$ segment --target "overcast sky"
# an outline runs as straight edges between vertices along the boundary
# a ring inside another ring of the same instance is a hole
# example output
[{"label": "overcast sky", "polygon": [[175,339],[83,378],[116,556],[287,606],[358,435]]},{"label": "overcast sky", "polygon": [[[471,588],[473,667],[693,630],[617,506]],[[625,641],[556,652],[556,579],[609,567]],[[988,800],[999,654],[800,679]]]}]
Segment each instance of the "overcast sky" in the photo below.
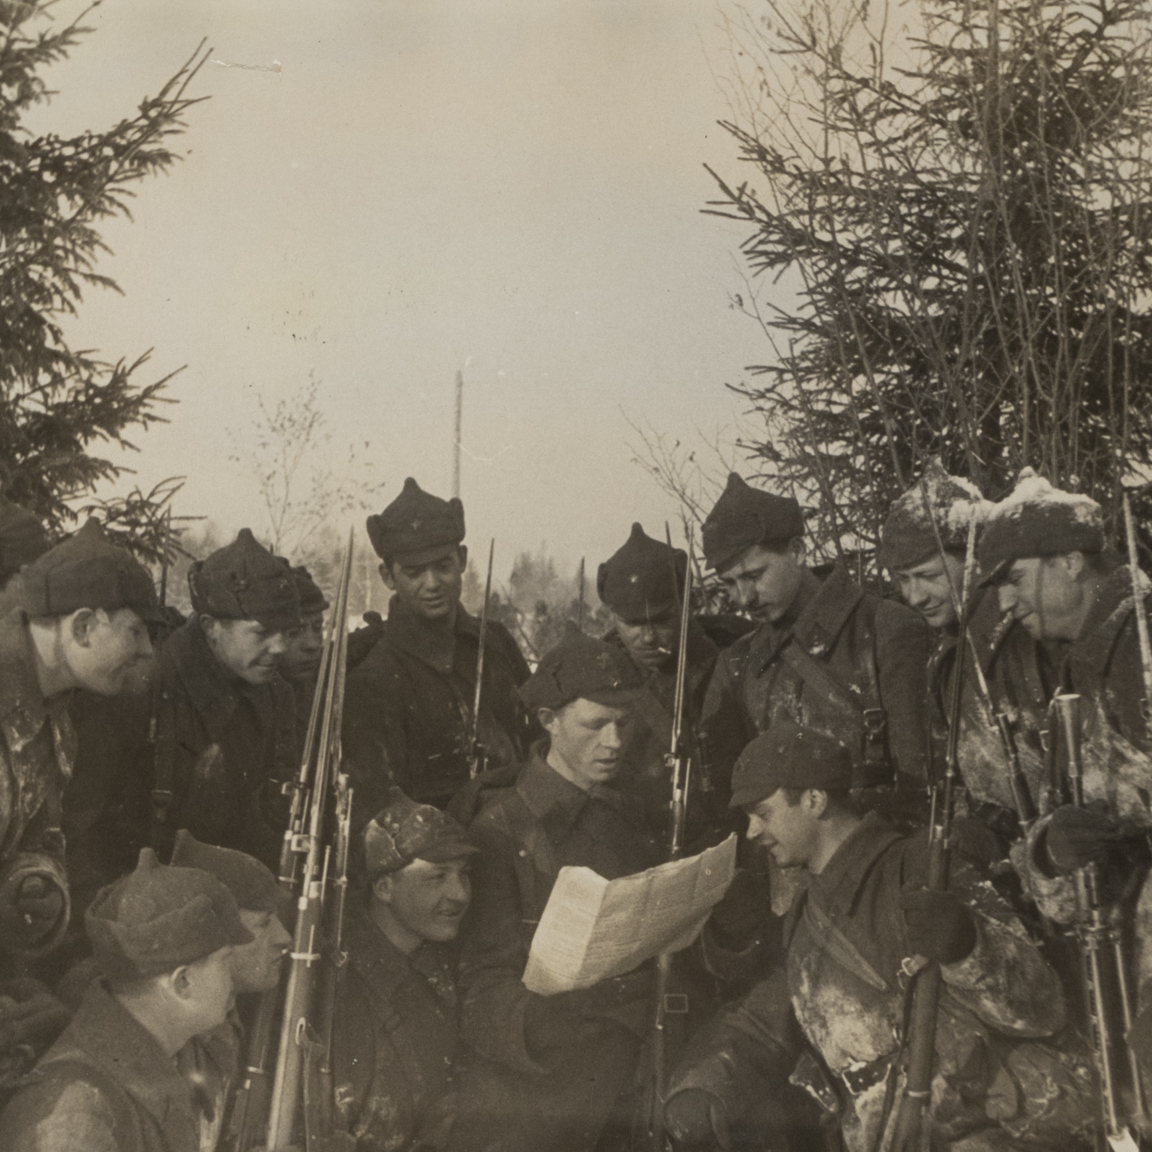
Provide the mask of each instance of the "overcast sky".
[{"label": "overcast sky", "polygon": [[257,415],[257,401],[292,394],[313,373],[321,380],[333,462],[340,463],[355,440],[386,487],[374,510],[397,493],[409,473],[437,494],[450,494],[454,373],[466,373],[463,491],[474,552],[493,533],[504,571],[517,551],[546,545],[567,566],[585,554],[593,567],[623,541],[634,518],[656,535],[675,510],[631,459],[629,417],[686,440],[732,427],[739,406],[723,387],[768,353],[753,324],[730,307],[730,294],[744,290],[737,253],[742,230],[699,212],[714,190],[704,162],[739,177],[733,142],[715,124],[728,111],[713,73],[725,65],[714,0],[284,0],[106,0],[90,17],[96,32],[48,78],[59,94],[34,123],[64,133],[110,125],[159,87],[205,36],[214,50],[192,91],[212,98],[191,110],[183,163],[139,188],[134,221],[106,227],[113,254],[100,265],[125,292],[94,294],[84,304],[76,339],[115,358],[153,347],[157,374],[188,365],[171,387],[171,424],[142,436],[136,465],[143,486],[177,472],[189,476],[177,511],[208,514],[230,529],[264,526],[254,480],[231,461],[230,429],[242,441]]}]

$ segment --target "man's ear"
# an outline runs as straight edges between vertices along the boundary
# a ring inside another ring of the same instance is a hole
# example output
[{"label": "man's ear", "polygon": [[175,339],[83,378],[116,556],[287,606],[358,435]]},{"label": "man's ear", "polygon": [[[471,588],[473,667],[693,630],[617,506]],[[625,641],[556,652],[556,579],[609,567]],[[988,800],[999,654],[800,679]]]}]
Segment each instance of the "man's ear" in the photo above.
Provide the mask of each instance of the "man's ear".
[{"label": "man's ear", "polygon": [[809,789],[804,794],[803,801],[808,814],[817,819],[821,818],[827,809],[828,803],[828,793],[819,789]]},{"label": "man's ear", "polygon": [[537,710],[537,717],[540,724],[547,732],[551,733],[552,727],[555,723],[558,716],[558,712],[552,708],[542,707]]},{"label": "man's ear", "polygon": [[169,982],[176,995],[181,999],[186,999],[191,995],[192,983],[188,966],[181,966],[170,973]]},{"label": "man's ear", "polygon": [[468,549],[466,545],[460,544],[457,549],[457,553],[461,572],[466,571],[468,556]]},{"label": "man's ear", "polygon": [[1074,581],[1078,581],[1084,573],[1087,567],[1083,551],[1074,550],[1069,552],[1060,554],[1057,558],[1058,562],[1063,566],[1068,576]]},{"label": "man's ear", "polygon": [[804,537],[799,536],[791,538],[788,543],[788,551],[796,563],[802,563],[806,554],[806,543]]},{"label": "man's ear", "polygon": [[96,611],[90,608],[82,608],[73,613],[68,623],[72,638],[77,645],[87,648],[90,644],[90,636],[97,622],[97,616]]},{"label": "man's ear", "polygon": [[385,873],[376,877],[372,884],[372,888],[373,898],[385,904],[391,904],[392,888],[392,878],[391,874]]},{"label": "man's ear", "polygon": [[382,561],[377,568],[383,582],[390,591],[396,591],[396,584],[391,572],[391,563],[387,561]]}]

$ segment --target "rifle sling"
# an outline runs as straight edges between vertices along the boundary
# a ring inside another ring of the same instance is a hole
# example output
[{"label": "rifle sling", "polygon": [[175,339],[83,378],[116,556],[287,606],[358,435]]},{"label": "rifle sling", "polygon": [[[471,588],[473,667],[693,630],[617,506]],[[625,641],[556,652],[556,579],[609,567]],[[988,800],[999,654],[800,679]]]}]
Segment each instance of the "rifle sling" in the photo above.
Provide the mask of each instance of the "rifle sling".
[{"label": "rifle sling", "polygon": [[781,650],[780,657],[798,676],[821,696],[838,701],[862,720],[865,710],[860,698],[823,663],[812,656],[794,638]]}]

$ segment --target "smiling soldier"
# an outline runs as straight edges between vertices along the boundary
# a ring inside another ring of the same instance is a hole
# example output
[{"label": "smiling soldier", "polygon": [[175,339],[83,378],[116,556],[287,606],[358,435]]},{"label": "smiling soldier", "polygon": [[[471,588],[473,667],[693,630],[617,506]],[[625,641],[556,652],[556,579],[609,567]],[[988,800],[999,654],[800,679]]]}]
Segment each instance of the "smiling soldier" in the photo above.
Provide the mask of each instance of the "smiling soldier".
[{"label": "smiling soldier", "polygon": [[[151,576],[124,550],[109,543],[97,521],[91,519],[76,534],[25,565],[6,590],[6,610],[0,618],[0,949],[0,974],[7,976],[9,964],[45,953],[62,938],[69,916],[68,886],[65,880],[62,792],[72,773],[76,739],[66,709],[70,694],[79,687],[103,697],[119,694],[152,654],[146,624],[160,615]],[[7,1072],[13,1047],[24,1041],[33,1047],[52,1036],[40,1034],[24,1003],[14,1011],[21,1024],[9,1026],[7,1009],[0,1009],[0,1061]],[[0,985],[6,995],[25,1002],[43,991],[33,987]],[[59,1028],[59,1006],[47,999],[45,1029]]]},{"label": "smiling soldier", "polygon": [[881,1148],[893,1120],[892,1103],[901,1097],[908,958],[937,961],[943,978],[931,1099],[930,1147],[968,1152],[1088,1148],[1092,1118],[1089,1069],[1037,1039],[1058,1033],[1066,1018],[1060,982],[999,896],[968,865],[956,865],[947,892],[926,889],[928,854],[924,832],[904,838],[874,812],[860,817],[849,799],[854,767],[848,749],[825,734],[784,721],[748,744],[734,769],[732,803],[749,813],[748,834],[770,852],[778,865],[808,874],[784,924],[784,964],[694,1037],[671,1082],[666,1109],[667,1128],[682,1148],[743,1147],[788,1148],[795,1111],[782,1107],[790,1082],[808,1090],[826,1111],[826,1124],[849,1152]]},{"label": "smiling soldier", "polygon": [[931,631],[916,612],[860,589],[841,564],[822,580],[805,563],[804,523],[797,501],[750,488],[736,473],[730,474],[727,487],[703,525],[704,554],[737,605],[757,621],[758,629],[738,640],[720,655],[706,696],[702,725],[710,753],[713,779],[719,785],[729,773],[737,754],[752,738],[785,717],[828,734],[844,744],[853,756],[855,789],[890,786],[897,780],[914,792],[926,775],[929,749],[925,673],[932,642]]},{"label": "smiling soldier", "polygon": [[454,1075],[458,1044],[455,941],[470,901],[470,860],[477,850],[469,841],[463,827],[449,815],[429,805],[416,804],[394,788],[390,802],[367,826],[363,843],[370,890],[363,906],[353,909],[347,928],[348,969],[337,1001],[333,1031],[333,1059],[337,1101],[344,1125],[362,1152],[404,1152],[445,1146],[454,1113]]},{"label": "smiling soldier", "polygon": [[286,650],[288,633],[301,625],[299,597],[290,570],[243,529],[231,544],[194,565],[188,576],[194,616],[167,640],[158,659],[153,710],[157,729],[152,794],[155,839],[162,853],[170,851],[176,828],[187,828],[198,840],[247,852],[273,868],[278,868],[282,834],[275,806],[279,784],[294,769],[295,723],[291,689],[278,673],[278,660]]},{"label": "smiling soldier", "polygon": [[993,836],[983,836],[983,852],[994,860],[1002,858],[1021,832],[1008,763],[994,720],[973,665],[975,648],[994,709],[1008,716],[1033,802],[1038,803],[1047,782],[1041,735],[1048,698],[1040,676],[1035,640],[1021,624],[1003,613],[996,590],[974,580],[970,593],[966,637],[961,637],[954,602],[962,593],[969,524],[975,514],[979,531],[992,507],[970,481],[946,474],[938,458],[932,460],[920,481],[894,503],[882,531],[878,561],[888,570],[906,603],[921,614],[938,637],[927,674],[934,722],[934,753],[942,773],[958,651],[964,658],[958,754],[965,789],[964,804],[968,815],[978,820]]},{"label": "smiling soldier", "polygon": [[[415,800],[442,808],[469,779],[467,732],[474,701],[480,624],[459,603],[467,557],[463,504],[457,499],[443,500],[422,491],[414,479],[408,478],[401,493],[382,513],[367,518],[368,535],[380,560],[379,573],[393,595],[377,643],[348,676],[344,715],[343,743],[361,812],[372,812],[385,804],[389,787],[395,785]],[[477,731],[490,768],[517,763],[524,754],[531,726],[515,690],[528,677],[528,668],[512,637],[498,621],[490,619],[486,633],[482,696]]]}]

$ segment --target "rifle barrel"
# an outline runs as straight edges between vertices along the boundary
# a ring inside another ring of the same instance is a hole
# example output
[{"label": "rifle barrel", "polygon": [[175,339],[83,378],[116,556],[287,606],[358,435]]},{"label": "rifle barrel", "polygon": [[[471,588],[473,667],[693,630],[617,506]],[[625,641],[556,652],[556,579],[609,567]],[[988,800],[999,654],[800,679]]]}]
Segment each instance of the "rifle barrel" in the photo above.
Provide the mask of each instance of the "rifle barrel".
[{"label": "rifle barrel", "polygon": [[473,706],[468,728],[466,744],[470,778],[475,778],[482,770],[481,758],[478,747],[479,737],[479,722],[483,682],[483,673],[485,658],[486,635],[488,623],[494,551],[494,537],[490,542],[484,598],[479,629],[478,651]]},{"label": "rifle barrel", "polygon": [[292,1144],[300,1109],[305,1047],[309,1042],[308,1025],[321,953],[324,880],[329,850],[323,839],[332,783],[339,766],[341,721],[347,657],[347,611],[353,543],[351,532],[339,579],[336,605],[329,631],[329,655],[323,687],[324,701],[316,762],[312,778],[307,835],[295,837],[292,852],[305,851],[305,863],[299,896],[277,1061],[268,1120],[266,1147],[273,1149]]}]

